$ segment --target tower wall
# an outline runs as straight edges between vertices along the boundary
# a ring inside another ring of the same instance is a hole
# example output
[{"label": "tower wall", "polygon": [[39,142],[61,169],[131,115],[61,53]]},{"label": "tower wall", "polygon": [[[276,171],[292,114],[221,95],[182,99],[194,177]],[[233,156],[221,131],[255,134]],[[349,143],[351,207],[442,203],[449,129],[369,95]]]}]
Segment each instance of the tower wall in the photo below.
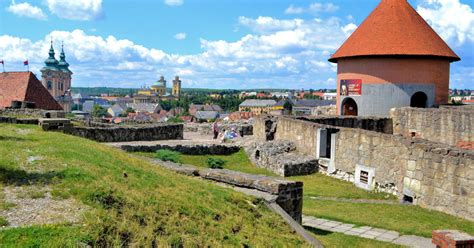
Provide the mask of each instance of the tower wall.
[{"label": "tower wall", "polygon": [[[450,64],[448,60],[429,58],[410,58],[369,57],[365,58],[344,58],[338,60],[337,91],[337,106],[338,114],[342,113],[341,108],[342,102],[349,97],[355,100],[359,109],[358,115],[365,115],[388,116],[391,107],[399,107],[410,106],[410,100],[413,94],[420,91],[426,94],[428,98],[427,103],[428,107],[448,103]],[[362,82],[360,95],[341,96],[341,80],[358,80]]]}]

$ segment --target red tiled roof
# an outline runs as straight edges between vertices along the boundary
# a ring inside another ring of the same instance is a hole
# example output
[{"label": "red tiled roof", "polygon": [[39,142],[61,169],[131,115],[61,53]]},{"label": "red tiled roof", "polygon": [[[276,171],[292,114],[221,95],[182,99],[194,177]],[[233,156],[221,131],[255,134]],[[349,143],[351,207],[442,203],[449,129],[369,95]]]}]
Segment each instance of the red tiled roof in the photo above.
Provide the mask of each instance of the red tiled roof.
[{"label": "red tiled roof", "polygon": [[337,62],[339,58],[366,56],[428,56],[441,57],[452,61],[459,61],[460,59],[439,36],[406,0],[383,0],[368,17],[330,58],[329,62]]},{"label": "red tiled roof", "polygon": [[12,101],[24,101],[35,102],[36,108],[48,110],[63,110],[62,108],[32,72],[6,72],[4,73],[0,73],[0,108],[5,108],[11,106]]}]

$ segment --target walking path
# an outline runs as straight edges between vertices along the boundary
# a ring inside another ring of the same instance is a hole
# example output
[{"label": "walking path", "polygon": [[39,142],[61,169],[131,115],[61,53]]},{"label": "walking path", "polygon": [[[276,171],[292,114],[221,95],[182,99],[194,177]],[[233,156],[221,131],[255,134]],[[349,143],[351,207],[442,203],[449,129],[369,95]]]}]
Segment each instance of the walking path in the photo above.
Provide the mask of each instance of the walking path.
[{"label": "walking path", "polygon": [[310,216],[303,216],[303,226],[310,227],[326,231],[341,233],[348,235],[351,235],[369,239],[373,239],[377,240],[410,247],[423,248],[435,248],[436,246],[431,243],[431,239],[423,237],[411,235],[400,235],[398,232],[384,229],[369,227],[370,226],[355,227],[355,225],[324,219],[314,217]]}]

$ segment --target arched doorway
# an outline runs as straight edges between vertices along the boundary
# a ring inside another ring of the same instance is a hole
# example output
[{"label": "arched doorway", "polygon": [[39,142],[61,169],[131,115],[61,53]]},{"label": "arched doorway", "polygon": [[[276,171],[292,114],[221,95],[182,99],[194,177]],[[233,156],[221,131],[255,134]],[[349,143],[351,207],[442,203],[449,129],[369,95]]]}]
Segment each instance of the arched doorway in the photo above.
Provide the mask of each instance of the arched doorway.
[{"label": "arched doorway", "polygon": [[426,94],[423,92],[416,92],[411,98],[410,103],[410,107],[419,108],[426,108],[427,106],[427,102],[428,98]]},{"label": "arched doorway", "polygon": [[347,116],[357,116],[358,114],[358,108],[356,103],[354,99],[350,98],[346,98],[343,100],[342,107],[342,115]]}]

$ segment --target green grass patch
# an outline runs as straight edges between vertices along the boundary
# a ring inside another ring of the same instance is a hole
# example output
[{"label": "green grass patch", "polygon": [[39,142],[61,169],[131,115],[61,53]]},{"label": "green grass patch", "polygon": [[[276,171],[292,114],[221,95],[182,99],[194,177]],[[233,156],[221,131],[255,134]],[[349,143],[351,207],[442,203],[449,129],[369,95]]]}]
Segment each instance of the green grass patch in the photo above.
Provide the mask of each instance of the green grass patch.
[{"label": "green grass patch", "polygon": [[1,247],[9,248],[22,247],[58,247],[56,248],[64,247],[85,247],[90,239],[80,228],[76,227],[58,225],[60,226],[35,226],[23,228],[13,228],[0,231],[0,235]]},{"label": "green grass patch", "polygon": [[9,223],[4,217],[0,216],[0,227],[8,226],[9,224]]},{"label": "green grass patch", "polygon": [[371,248],[375,247],[380,248],[389,248],[404,247],[397,245],[386,242],[383,242],[371,239],[367,239],[359,237],[326,231],[318,229],[312,228],[306,228],[311,234],[323,244],[323,246],[328,248],[333,247],[337,248],[342,247],[348,247]]},{"label": "green grass patch", "polygon": [[155,157],[163,161],[168,161],[176,163],[181,163],[180,154],[180,153],[174,151],[168,150],[159,150],[155,153]]},{"label": "green grass patch", "polygon": [[211,157],[207,158],[207,166],[212,169],[223,169],[225,164],[226,164],[226,161],[220,158],[216,158]]},{"label": "green grass patch", "polygon": [[447,214],[422,208],[418,206],[406,205],[370,204],[364,203],[350,203],[309,199],[305,197],[304,202],[303,213],[306,215],[335,220],[360,225],[364,225],[392,230],[399,231],[400,233],[431,237],[431,231],[438,229],[455,229],[464,231],[472,235],[474,234],[474,223],[464,219],[455,217]]},{"label": "green grass patch", "polygon": [[340,180],[318,173],[310,175],[290,177],[287,179],[297,181],[302,181],[304,184],[304,196],[311,196],[334,197],[340,198],[363,199],[391,199],[396,200],[395,196],[384,193],[376,193],[372,191],[368,191],[355,187],[353,183]]},{"label": "green grass patch", "polygon": [[[47,185],[55,197],[72,197],[91,207],[84,217],[82,225],[75,227],[57,225],[10,229],[0,231],[0,242],[2,246],[39,247],[74,247],[80,242],[99,247],[111,247],[134,246],[143,247],[176,245],[185,247],[206,246],[249,246],[256,247],[269,246],[281,247],[286,246],[295,247],[304,246],[304,241],[277,215],[272,212],[263,204],[252,198],[229,189],[222,188],[209,182],[176,174],[153,164],[146,160],[132,156],[120,150],[88,140],[55,132],[43,132],[37,126],[0,124],[0,187],[21,185],[42,186]],[[28,163],[29,155],[43,158],[32,164]],[[17,133],[19,129],[28,129],[21,135]]]}]

